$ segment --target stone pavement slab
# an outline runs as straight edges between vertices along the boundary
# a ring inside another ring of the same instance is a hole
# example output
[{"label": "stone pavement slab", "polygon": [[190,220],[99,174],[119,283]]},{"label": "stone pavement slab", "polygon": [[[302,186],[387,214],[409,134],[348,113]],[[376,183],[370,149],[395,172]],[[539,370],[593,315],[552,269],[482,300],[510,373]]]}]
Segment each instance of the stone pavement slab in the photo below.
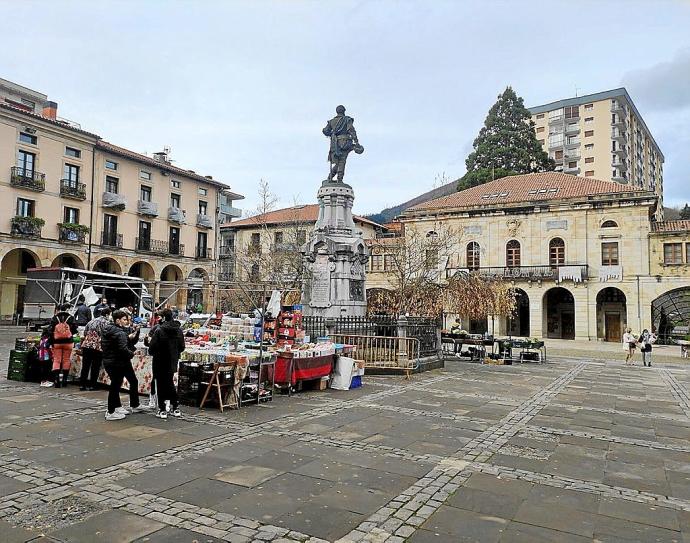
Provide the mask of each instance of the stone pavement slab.
[{"label": "stone pavement slab", "polygon": [[249,488],[254,487],[278,475],[281,471],[269,468],[244,464],[246,465],[238,465],[222,470],[214,475],[214,478],[220,481]]},{"label": "stone pavement slab", "polygon": [[223,543],[222,539],[199,533],[188,530],[172,527],[167,527],[151,533],[133,541],[133,543],[219,543]]},{"label": "stone pavement slab", "polygon": [[425,530],[441,534],[441,540],[466,542],[473,541],[485,543],[498,542],[503,530],[507,527],[509,520],[500,516],[501,511],[497,511],[494,515],[486,515],[472,511],[465,510],[443,505],[422,526]]},{"label": "stone pavement slab", "polygon": [[71,543],[128,543],[164,528],[164,524],[142,517],[115,510],[105,512],[81,522],[49,534],[57,539]]},{"label": "stone pavement slab", "polygon": [[158,495],[177,501],[188,503],[202,507],[210,507],[222,501],[230,498],[244,492],[247,488],[212,479],[200,478],[182,484],[169,489]]}]

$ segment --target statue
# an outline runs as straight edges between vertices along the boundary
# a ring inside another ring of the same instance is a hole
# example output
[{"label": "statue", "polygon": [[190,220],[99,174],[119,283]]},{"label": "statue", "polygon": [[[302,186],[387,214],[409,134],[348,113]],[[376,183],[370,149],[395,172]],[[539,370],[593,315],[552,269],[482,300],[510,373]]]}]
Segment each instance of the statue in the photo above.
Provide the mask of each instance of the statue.
[{"label": "statue", "polygon": [[343,182],[345,166],[348,154],[352,151],[358,154],[364,153],[364,148],[359,144],[357,135],[353,124],[355,119],[345,115],[345,106],[339,105],[336,109],[337,115],[332,119],[328,121],[326,126],[323,130],[323,134],[330,138],[330,148],[328,156],[328,160],[330,164],[330,170],[328,181],[333,181],[337,175],[337,182]]}]

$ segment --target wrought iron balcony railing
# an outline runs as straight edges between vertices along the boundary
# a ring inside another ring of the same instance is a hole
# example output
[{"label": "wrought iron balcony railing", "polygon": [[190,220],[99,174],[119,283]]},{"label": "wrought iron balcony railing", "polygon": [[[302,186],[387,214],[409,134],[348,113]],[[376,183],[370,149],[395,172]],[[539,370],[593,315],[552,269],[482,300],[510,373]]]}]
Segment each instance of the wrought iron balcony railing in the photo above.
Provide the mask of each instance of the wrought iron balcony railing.
[{"label": "wrought iron balcony railing", "polygon": [[20,167],[11,167],[11,177],[10,182],[11,186],[22,188],[38,192],[42,192],[45,191],[45,174],[33,170]]},{"label": "wrought iron balcony railing", "polygon": [[86,185],[69,179],[62,179],[60,182],[60,194],[62,197],[69,198],[77,200],[86,200]]},{"label": "wrought iron balcony railing", "polygon": [[137,237],[135,240],[135,251],[142,252],[153,253],[163,255],[169,255],[184,256],[184,244],[178,243],[171,243],[166,240],[153,240],[155,239]]},{"label": "wrought iron balcony railing", "polygon": [[36,218],[32,217],[14,216],[11,221],[11,230],[10,232],[12,236],[17,237],[35,239],[41,237],[41,231],[42,225]]},{"label": "wrought iron balcony railing", "polygon": [[79,229],[72,227],[67,226],[63,224],[58,224],[58,231],[59,235],[58,240],[64,243],[77,243],[81,244],[85,243],[85,238],[87,233],[84,229],[80,228]]},{"label": "wrought iron balcony railing", "polygon": [[117,248],[122,248],[123,244],[123,235],[119,233],[113,232],[103,231],[101,238],[101,245],[103,246]]},{"label": "wrought iron balcony railing", "polygon": [[555,281],[564,280],[572,280],[578,282],[588,279],[588,265],[584,264],[566,264],[560,265],[519,266],[511,267],[482,267],[474,269],[464,268],[446,268],[446,279],[458,275],[473,273],[491,279],[522,280],[526,281],[541,280],[551,280]]},{"label": "wrought iron balcony railing", "polygon": [[235,251],[233,246],[227,246],[221,245],[219,248],[218,254],[219,258],[229,258],[233,256]]},{"label": "wrought iron balcony railing", "polygon": [[198,260],[208,260],[212,259],[212,251],[210,248],[204,247],[197,247],[195,253],[195,258]]}]

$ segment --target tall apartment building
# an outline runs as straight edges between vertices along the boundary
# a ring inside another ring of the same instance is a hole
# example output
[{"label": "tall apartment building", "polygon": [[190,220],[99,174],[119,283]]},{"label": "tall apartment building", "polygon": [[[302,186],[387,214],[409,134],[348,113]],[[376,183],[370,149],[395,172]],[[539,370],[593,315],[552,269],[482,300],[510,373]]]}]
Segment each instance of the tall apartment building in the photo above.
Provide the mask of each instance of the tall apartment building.
[{"label": "tall apartment building", "polygon": [[211,283],[216,280],[216,251],[220,238],[219,226],[242,214],[231,203],[243,197],[230,191],[226,184],[172,164],[166,151],[149,157],[104,141],[100,136],[83,130],[77,124],[57,117],[57,104],[47,100],[47,96],[0,79],[0,318],[5,319],[22,311],[24,277],[28,268],[44,266],[65,266],[140,277],[148,282],[155,299],[179,305],[202,302],[211,308],[213,304]]},{"label": "tall apartment building", "polygon": [[549,156],[556,161],[556,170],[566,173],[619,182],[655,192],[661,200],[663,193],[663,155],[642,117],[625,88],[620,88],[598,93],[566,99],[530,108],[535,126],[536,136]]}]

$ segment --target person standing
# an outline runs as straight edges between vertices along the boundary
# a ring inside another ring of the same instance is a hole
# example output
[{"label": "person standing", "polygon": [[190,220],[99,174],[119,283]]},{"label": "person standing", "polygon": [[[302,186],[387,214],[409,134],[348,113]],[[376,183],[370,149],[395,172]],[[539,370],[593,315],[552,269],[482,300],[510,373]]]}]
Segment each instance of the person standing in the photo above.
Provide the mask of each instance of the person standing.
[{"label": "person standing", "polygon": [[92,313],[89,307],[85,305],[85,300],[84,296],[79,296],[79,297],[75,312],[75,319],[77,327],[85,327],[92,319]]},{"label": "person standing", "polygon": [[[103,354],[103,364],[111,380],[108,397],[108,405],[105,419],[109,421],[124,419],[126,414],[142,411],[139,404],[138,381],[131,364],[131,360],[135,353],[134,346],[128,336],[127,327],[129,322],[127,314],[121,310],[117,310],[112,313],[113,323],[104,328],[101,343]],[[130,410],[123,408],[120,399],[120,391],[125,377],[129,384]]]},{"label": "person standing", "polygon": [[[154,311],[152,314],[149,325],[150,329],[148,333],[143,340],[144,344],[147,348],[150,348],[150,343],[153,335],[161,323],[161,318],[158,311]],[[148,408],[152,409],[156,408],[157,404],[156,393],[156,382],[153,378],[150,385],[149,400]]]},{"label": "person standing", "polygon": [[94,308],[93,313],[93,317],[96,318],[100,316],[100,314],[101,310],[105,308],[109,308],[106,297],[105,296],[101,297],[100,301]]},{"label": "person standing", "polygon": [[80,381],[81,385],[80,390],[95,390],[97,386],[97,382],[101,367],[103,354],[102,349],[102,338],[105,327],[109,325],[110,307],[105,307],[100,312],[100,316],[90,321],[86,326],[84,332],[84,338],[81,345],[82,349],[82,365],[80,377]]},{"label": "person standing", "polygon": [[622,342],[626,351],[625,365],[631,365],[634,363],[632,361],[635,353],[637,342],[636,344],[636,339],[632,332],[631,328],[627,328],[623,335]]},{"label": "person standing", "polygon": [[643,365],[651,367],[652,358],[652,344],[656,342],[657,338],[656,334],[645,329],[640,336],[639,339],[640,348],[642,357]]},{"label": "person standing", "polygon": [[185,349],[185,343],[181,328],[180,323],[174,319],[171,309],[164,309],[161,313],[162,321],[154,333],[150,341],[149,352],[153,358],[153,377],[156,387],[159,410],[157,416],[163,419],[167,418],[166,401],[170,402],[172,416],[180,417],[181,413],[178,407],[178,399],[173,380],[174,373],[176,373],[180,355]]},{"label": "person standing", "polygon": [[71,356],[73,348],[73,337],[77,331],[77,327],[74,319],[69,313],[70,304],[61,304],[58,309],[50,324],[50,346],[52,350],[52,354],[53,362],[52,366],[54,385],[57,388],[66,385],[71,362]]}]

